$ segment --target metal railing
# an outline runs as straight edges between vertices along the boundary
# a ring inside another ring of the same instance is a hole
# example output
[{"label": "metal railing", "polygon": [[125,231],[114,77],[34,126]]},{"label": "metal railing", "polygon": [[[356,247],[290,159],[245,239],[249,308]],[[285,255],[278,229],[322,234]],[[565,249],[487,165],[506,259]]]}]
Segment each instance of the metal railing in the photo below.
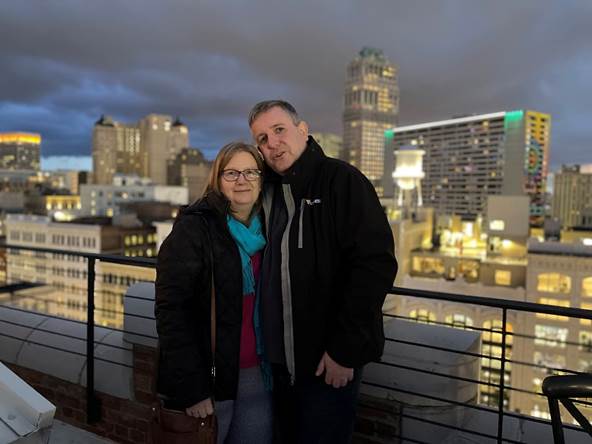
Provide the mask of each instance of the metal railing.
[{"label": "metal railing", "polygon": [[[515,333],[508,330],[508,312],[516,312],[562,316],[572,318],[592,320],[592,311],[583,309],[562,307],[526,302],[421,290],[393,287],[391,291],[392,295],[472,305],[500,310],[501,328],[484,328],[465,325],[463,329],[501,335],[501,351],[500,356],[453,349],[446,347],[442,347],[390,337],[386,338],[387,342],[393,342],[415,347],[468,356],[500,362],[500,376],[498,385],[478,379],[469,378],[435,372],[389,362],[380,361],[375,364],[434,376],[476,384],[480,386],[491,386],[500,390],[496,409],[472,402],[463,402],[429,394],[406,390],[399,387],[389,386],[363,381],[361,383],[396,393],[417,396],[429,400],[480,411],[484,413],[497,415],[497,430],[495,434],[464,428],[460,429],[453,425],[418,417],[411,417],[403,412],[401,416],[416,421],[465,433],[476,437],[485,438],[501,443],[516,443],[521,442],[504,436],[504,418],[509,417],[547,425],[550,431],[550,421],[512,412],[504,408],[504,400],[507,392],[517,392],[544,397],[544,393],[507,385],[505,381],[506,369],[507,364],[527,366],[551,372],[578,374],[583,373],[573,370],[547,366],[507,357],[508,337],[513,337],[533,340],[538,339],[533,335]],[[401,435],[397,436],[402,442],[422,443],[414,437]],[[387,317],[419,321],[406,316],[383,313]],[[437,324],[452,328],[451,324],[432,321],[422,321],[428,324]],[[565,428],[583,433],[580,427],[564,424]],[[592,406],[590,402],[578,401],[581,405]],[[567,345],[581,345],[581,344],[565,341]]]},{"label": "metal railing", "polygon": [[[394,362],[378,361],[377,365],[422,373],[428,373],[436,377],[447,378],[484,386],[494,387],[500,392],[496,408],[472,402],[463,402],[428,393],[410,391],[403,388],[378,384],[363,379],[362,384],[375,387],[395,393],[417,396],[429,400],[467,408],[497,416],[497,433],[487,433],[427,419],[401,412],[400,417],[465,433],[478,437],[494,440],[498,442],[516,443],[521,442],[504,436],[504,418],[517,418],[547,425],[551,432],[551,426],[548,420],[524,416],[504,408],[504,397],[507,392],[518,392],[543,396],[544,394],[505,384],[506,367],[508,364],[529,366],[548,371],[578,374],[578,371],[547,366],[515,359],[511,359],[507,356],[508,338],[512,337],[536,340],[535,336],[508,331],[508,312],[536,313],[592,320],[592,311],[575,308],[560,307],[526,302],[393,287],[391,293],[392,295],[494,308],[500,311],[501,328],[486,328],[467,326],[462,327],[468,330],[501,334],[501,356],[495,356],[421,343],[390,337],[386,338],[388,342],[397,343],[415,347],[474,357],[500,361],[500,376],[498,384],[478,379],[456,376],[407,366]],[[111,362],[105,358],[94,357],[95,340],[94,336],[96,307],[95,302],[96,261],[141,267],[155,268],[156,259],[90,253],[4,244],[0,244],[0,248],[11,250],[22,250],[42,254],[60,254],[83,258],[86,262],[86,321],[71,321],[86,325],[86,354],[42,344],[37,344],[62,351],[85,356],[87,363],[86,368],[87,422],[92,423],[100,420],[100,406],[96,396],[94,382],[95,360]],[[397,438],[404,442],[421,443],[421,441],[401,433]],[[385,313],[386,317],[411,319],[400,315]],[[30,310],[3,305],[8,309],[26,312]],[[153,319],[155,318],[126,313],[125,316]],[[568,429],[582,431],[579,427],[564,425]],[[135,335],[156,339],[138,332],[130,332]],[[43,313],[43,316],[58,318],[62,317]],[[431,322],[451,327],[450,324]],[[18,324],[10,321],[0,320],[6,323]],[[113,330],[119,330],[109,327],[101,327]],[[119,365],[130,366],[125,364],[112,362]],[[58,334],[46,330],[48,334]],[[11,336],[0,333],[0,336]]]},{"label": "metal railing", "polygon": [[[68,321],[86,325],[86,351],[84,355],[78,352],[38,343],[36,345],[48,347],[56,350],[86,357],[86,405],[87,423],[91,424],[101,420],[100,402],[95,393],[95,359],[118,365],[131,367],[123,363],[119,363],[103,358],[95,358],[94,348],[96,344],[95,339],[95,296],[96,261],[124,265],[129,265],[139,267],[156,268],[156,259],[137,257],[130,257],[108,254],[88,253],[75,251],[13,245],[9,244],[0,244],[0,248],[5,248],[8,254],[10,250],[25,251],[44,254],[58,254],[83,258],[86,262],[86,322],[69,319]],[[8,309],[24,312],[31,311],[4,305]],[[22,327],[28,327],[27,325],[1,320],[3,322]],[[133,332],[134,335],[147,337],[151,339],[157,339],[156,337],[144,335],[138,332]],[[141,315],[128,313],[126,316],[142,318],[147,318]],[[59,319],[65,318],[43,313],[43,316]],[[76,339],[80,338],[60,333],[57,335]],[[10,337],[16,340],[20,339],[0,332],[0,336]],[[111,344],[102,344],[109,347],[122,348]],[[12,287],[17,287],[23,283],[14,283]],[[102,326],[107,329],[114,330],[118,329]],[[57,334],[46,330],[47,333]],[[110,312],[117,314],[116,310]],[[36,328],[39,332],[44,330]],[[153,320],[155,317],[147,317]],[[28,343],[35,343],[29,340]]]}]

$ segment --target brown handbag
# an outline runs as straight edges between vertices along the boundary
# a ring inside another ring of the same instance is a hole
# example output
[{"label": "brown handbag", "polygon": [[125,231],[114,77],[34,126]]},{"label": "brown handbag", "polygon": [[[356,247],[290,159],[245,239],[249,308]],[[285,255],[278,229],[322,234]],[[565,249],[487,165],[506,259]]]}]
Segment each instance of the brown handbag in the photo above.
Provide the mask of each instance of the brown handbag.
[{"label": "brown handbag", "polygon": [[[216,414],[209,415],[205,418],[197,418],[186,414],[185,411],[175,410],[164,408],[162,400],[152,408],[153,415],[151,421],[152,444],[216,444],[218,427]],[[215,340],[216,325],[215,312],[216,314],[215,303],[214,274],[213,267],[214,265],[212,252],[210,252],[212,270],[211,283],[211,339],[212,361],[212,378],[215,378],[215,366],[214,359],[216,338]]]},{"label": "brown handbag", "polygon": [[157,406],[153,407],[154,416],[151,422],[153,444],[215,444],[217,439],[217,419],[215,415],[210,415],[205,418],[196,418],[188,415],[182,411],[164,408],[161,403]]}]

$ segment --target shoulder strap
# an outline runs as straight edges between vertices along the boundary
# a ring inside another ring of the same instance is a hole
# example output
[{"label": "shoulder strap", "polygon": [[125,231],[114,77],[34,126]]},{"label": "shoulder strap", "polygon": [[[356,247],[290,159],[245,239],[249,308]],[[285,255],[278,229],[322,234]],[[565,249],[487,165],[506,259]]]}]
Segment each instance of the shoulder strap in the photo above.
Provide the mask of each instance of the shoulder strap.
[{"label": "shoulder strap", "polygon": [[[209,250],[211,269],[211,305],[210,322],[211,344],[211,348],[212,360],[211,367],[212,387],[215,388],[215,378],[216,374],[215,361],[216,337],[216,304],[215,291],[214,268],[213,246],[209,230],[209,225],[206,218],[202,213],[202,218],[204,222],[209,243]],[[211,398],[214,403],[214,394],[213,392]]]}]

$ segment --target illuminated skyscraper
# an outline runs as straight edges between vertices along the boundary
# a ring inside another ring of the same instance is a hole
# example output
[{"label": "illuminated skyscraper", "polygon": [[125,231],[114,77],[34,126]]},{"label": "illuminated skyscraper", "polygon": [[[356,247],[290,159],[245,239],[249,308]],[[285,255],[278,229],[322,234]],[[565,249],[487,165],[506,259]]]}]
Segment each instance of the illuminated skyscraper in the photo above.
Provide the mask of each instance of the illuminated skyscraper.
[{"label": "illuminated skyscraper", "polygon": [[18,132],[4,132],[0,134],[0,169],[13,170],[32,170],[39,171],[40,167],[40,153],[41,137],[39,134]]},{"label": "illuminated skyscraper", "polygon": [[[347,69],[344,98],[343,129],[343,159],[360,169],[374,185],[379,195],[383,195],[382,182],[384,171],[384,162],[385,130],[393,128],[397,122],[399,107],[399,91],[397,79],[397,67],[385,58],[381,50],[370,48],[364,48],[352,62],[348,65]],[[387,173],[392,174],[392,170]]]},{"label": "illuminated skyscraper", "polygon": [[551,115],[528,110],[515,111],[476,115],[394,128],[385,133],[388,148],[385,154],[385,195],[392,195],[393,180],[391,175],[394,168],[394,152],[402,146],[412,145],[425,151],[424,164],[425,178],[423,182],[422,192],[424,205],[433,207],[438,214],[455,214],[467,219],[475,219],[479,214],[484,215],[488,195],[528,195],[530,199],[530,224],[541,224],[544,216],[544,204],[549,152]]}]

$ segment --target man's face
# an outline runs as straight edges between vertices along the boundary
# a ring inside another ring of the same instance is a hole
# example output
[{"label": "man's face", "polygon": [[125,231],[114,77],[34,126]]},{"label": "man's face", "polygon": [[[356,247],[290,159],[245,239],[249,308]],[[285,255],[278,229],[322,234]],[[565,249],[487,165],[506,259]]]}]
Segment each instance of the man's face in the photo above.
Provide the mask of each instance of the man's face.
[{"label": "man's face", "polygon": [[258,116],[253,122],[251,126],[251,132],[255,141],[259,148],[268,166],[274,170],[278,174],[283,175],[289,169],[305,150],[308,137],[308,127],[306,123],[302,121],[297,125],[295,125],[290,115],[279,107],[274,107]]}]

